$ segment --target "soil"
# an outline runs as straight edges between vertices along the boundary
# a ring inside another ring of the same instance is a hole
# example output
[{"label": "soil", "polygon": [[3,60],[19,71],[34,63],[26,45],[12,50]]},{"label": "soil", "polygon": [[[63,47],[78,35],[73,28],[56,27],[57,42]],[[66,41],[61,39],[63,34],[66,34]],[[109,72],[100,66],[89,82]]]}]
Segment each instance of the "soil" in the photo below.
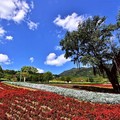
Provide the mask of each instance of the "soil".
[{"label": "soil", "polygon": [[115,93],[111,86],[112,85],[106,85],[102,84],[98,85],[100,84],[96,85],[85,85],[71,84],[50,84],[48,85],[56,86],[60,87],[73,89],[80,90],[84,90],[97,92],[108,93],[112,93],[117,94],[119,93]]}]

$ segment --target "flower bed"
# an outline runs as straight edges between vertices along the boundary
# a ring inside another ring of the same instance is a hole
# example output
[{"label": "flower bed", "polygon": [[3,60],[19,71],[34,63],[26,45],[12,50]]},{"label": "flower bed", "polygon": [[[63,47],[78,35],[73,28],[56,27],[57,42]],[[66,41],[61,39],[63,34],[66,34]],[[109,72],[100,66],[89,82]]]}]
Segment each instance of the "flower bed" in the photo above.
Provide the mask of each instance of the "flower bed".
[{"label": "flower bed", "polygon": [[63,96],[50,92],[40,90],[32,91],[27,89],[19,88],[14,87],[6,85],[2,83],[0,83],[0,92],[1,92],[0,97],[0,119],[3,120],[104,120],[119,120],[120,116],[119,107],[120,109],[120,104],[105,104],[93,103],[89,102],[79,101],[75,99]]},{"label": "flower bed", "polygon": [[120,104],[120,94],[112,94],[104,93],[94,92],[83,90],[76,90],[65,88],[60,87],[52,86],[41,84],[26,83],[24,82],[8,82],[11,84],[22,86],[33,88],[39,89],[52,92],[62,95],[71,97],[84,101],[95,102],[104,103],[117,104],[115,103]]}]

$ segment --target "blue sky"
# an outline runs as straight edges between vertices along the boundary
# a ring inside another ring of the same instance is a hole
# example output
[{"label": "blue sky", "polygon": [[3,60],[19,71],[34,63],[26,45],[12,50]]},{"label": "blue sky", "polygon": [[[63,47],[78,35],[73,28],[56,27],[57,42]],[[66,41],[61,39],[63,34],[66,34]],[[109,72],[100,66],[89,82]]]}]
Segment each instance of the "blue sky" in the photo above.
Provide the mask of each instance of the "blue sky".
[{"label": "blue sky", "polygon": [[20,70],[24,66],[33,66],[37,68],[39,72],[43,72],[50,71],[55,74],[59,74],[65,70],[70,69],[76,66],[68,59],[64,59],[64,51],[60,50],[59,42],[64,36],[67,30],[70,31],[76,30],[78,23],[83,21],[87,17],[96,15],[105,16],[107,17],[107,23],[114,23],[116,19],[116,16],[120,7],[120,0],[0,0],[0,64],[3,69],[7,69]]}]

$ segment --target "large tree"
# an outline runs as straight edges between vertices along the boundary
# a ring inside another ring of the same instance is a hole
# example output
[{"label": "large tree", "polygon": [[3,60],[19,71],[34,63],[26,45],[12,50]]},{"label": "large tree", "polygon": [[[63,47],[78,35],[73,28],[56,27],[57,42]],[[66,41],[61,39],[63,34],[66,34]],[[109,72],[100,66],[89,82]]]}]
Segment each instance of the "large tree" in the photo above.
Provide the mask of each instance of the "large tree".
[{"label": "large tree", "polygon": [[[60,41],[60,45],[62,46],[62,50],[66,51],[65,52],[65,57],[67,58],[71,57],[72,61],[79,66],[80,64],[81,63],[85,65],[89,64],[89,65],[93,67],[94,74],[96,74],[96,67],[102,74],[106,74],[108,78],[112,85],[115,92],[120,92],[120,88],[117,75],[120,70],[120,42],[119,40],[120,36],[119,32],[120,26],[120,19],[119,15],[115,24],[105,24],[105,22],[106,18],[104,17],[95,16],[87,19],[81,24],[79,24],[78,29],[77,31],[69,32],[66,33],[65,38]],[[115,38],[115,34],[117,35]],[[116,41],[117,43],[117,44],[115,43]]]},{"label": "large tree", "polygon": [[28,78],[30,74],[33,74],[38,72],[37,68],[30,66],[24,66],[21,68],[20,75],[21,77],[22,75],[25,83],[27,76]]}]

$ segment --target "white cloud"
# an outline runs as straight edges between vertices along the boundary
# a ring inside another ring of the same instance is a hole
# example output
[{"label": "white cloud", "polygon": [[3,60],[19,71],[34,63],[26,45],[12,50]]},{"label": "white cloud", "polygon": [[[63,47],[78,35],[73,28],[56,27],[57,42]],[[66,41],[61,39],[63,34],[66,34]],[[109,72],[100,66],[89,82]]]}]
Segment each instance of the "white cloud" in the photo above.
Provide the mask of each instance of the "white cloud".
[{"label": "white cloud", "polygon": [[17,15],[13,17],[13,20],[18,23],[20,23],[23,19],[24,21],[24,18],[26,14],[24,10],[20,10],[17,14]]},{"label": "white cloud", "polygon": [[62,49],[61,46],[55,46],[55,50],[61,50]]},{"label": "white cloud", "polygon": [[85,19],[85,17],[83,16],[78,16],[78,14],[76,13],[72,13],[72,15],[69,15],[63,19],[62,19],[60,15],[58,15],[58,16],[53,22],[60,27],[62,27],[62,28],[67,30],[71,32],[75,30],[76,31],[78,27],[78,24],[83,22]]},{"label": "white cloud", "polygon": [[29,12],[30,13],[34,7],[34,2],[31,0],[29,2],[26,0],[0,0],[0,19],[3,20],[14,21],[16,23],[21,23],[23,21],[27,24],[30,30],[34,30],[37,29],[38,25],[38,23],[35,23],[31,21],[30,20],[27,16]]},{"label": "white cloud", "polygon": [[38,28],[38,23],[32,22],[34,21],[31,21],[27,22],[27,23],[30,30],[34,30]]},{"label": "white cloud", "polygon": [[32,10],[34,8],[34,4],[32,0],[31,2],[31,6]]},{"label": "white cloud", "polygon": [[44,73],[44,70],[39,68],[37,68],[39,74],[40,73]]},{"label": "white cloud", "polygon": [[0,63],[6,64],[10,64],[11,62],[8,56],[4,54],[0,54]]},{"label": "white cloud", "polygon": [[24,0],[1,0],[0,3],[0,19],[10,20],[14,20],[12,21],[19,23],[23,20],[24,20],[25,17],[30,10],[31,9],[27,2]]},{"label": "white cloud", "polygon": [[34,58],[33,57],[29,57],[31,58],[29,59],[32,64],[34,62]]},{"label": "white cloud", "polygon": [[0,37],[3,37],[5,35],[6,31],[1,27],[0,28]]},{"label": "white cloud", "polygon": [[47,57],[45,63],[47,65],[60,66],[61,66],[72,59],[69,58],[67,60],[64,56],[64,54],[59,55],[61,56],[56,56],[56,54],[54,53],[50,53]]},{"label": "white cloud", "polygon": [[6,36],[6,40],[10,40],[9,41],[13,40],[13,37],[11,36]]},{"label": "white cloud", "polygon": [[47,56],[47,60],[52,60],[56,58],[56,54],[55,53],[51,53]]}]

